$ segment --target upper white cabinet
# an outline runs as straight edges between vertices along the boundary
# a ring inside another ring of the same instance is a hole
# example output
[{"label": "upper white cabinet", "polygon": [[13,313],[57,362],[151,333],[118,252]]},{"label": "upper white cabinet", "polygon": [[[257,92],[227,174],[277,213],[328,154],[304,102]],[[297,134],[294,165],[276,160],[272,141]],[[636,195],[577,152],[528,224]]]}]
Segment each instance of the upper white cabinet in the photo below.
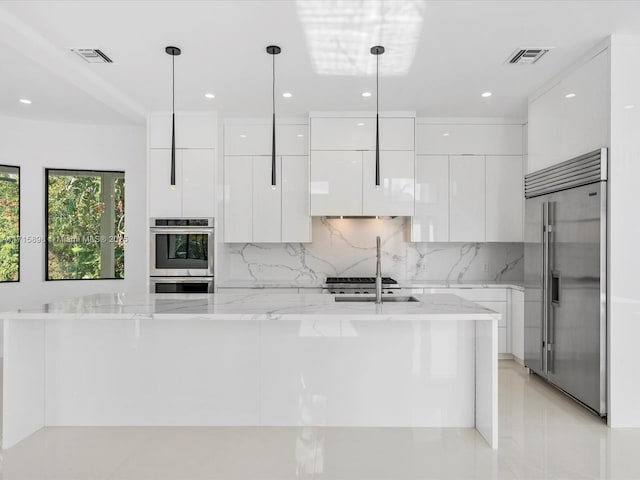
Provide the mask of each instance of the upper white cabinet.
[{"label": "upper white cabinet", "polygon": [[449,157],[445,155],[416,155],[415,205],[415,214],[412,219],[411,230],[411,240],[415,242],[449,242]]},{"label": "upper white cabinet", "polygon": [[528,173],[556,164],[602,147],[608,147],[610,139],[610,84],[609,49],[605,49],[543,92],[529,101],[528,132]]},{"label": "upper white cabinet", "polygon": [[523,165],[522,156],[486,156],[486,242],[521,242],[523,238],[523,206],[524,202],[523,183]]},{"label": "upper white cabinet", "polygon": [[[272,150],[272,125],[260,124],[226,124],[224,128],[224,147],[225,155],[270,155]],[[308,137],[309,129],[308,125],[280,125],[276,124],[276,155],[308,155]]]},{"label": "upper white cabinet", "polygon": [[414,199],[415,171],[415,119],[411,117],[384,117],[379,119],[380,159],[380,186],[375,186],[375,174],[376,119],[372,116],[333,117],[329,116],[311,117],[311,162],[310,181],[311,215],[318,216],[412,216],[415,210]]},{"label": "upper white cabinet", "polygon": [[[215,114],[199,112],[181,112],[175,114],[175,129],[176,148],[186,148],[213,149],[217,148],[217,117]],[[148,122],[148,148],[171,148],[172,117],[170,113],[154,113],[149,115]]]},{"label": "upper white cabinet", "polygon": [[[375,117],[345,118],[313,117],[311,121],[311,150],[375,150]],[[402,150],[409,151],[414,151],[414,118],[380,118],[379,127],[380,149],[394,151]]]},{"label": "upper white cabinet", "polygon": [[486,192],[485,185],[485,156],[466,155],[468,156],[450,156],[450,242],[485,242],[485,196]]},{"label": "upper white cabinet", "polygon": [[362,170],[362,215],[369,216],[413,216],[415,211],[414,198],[415,156],[413,151],[380,151],[380,186],[375,185],[375,151],[362,152],[363,157]]},{"label": "upper white cabinet", "polygon": [[440,154],[457,155],[523,155],[522,125],[516,124],[512,125],[506,124],[457,124],[417,123],[416,128],[416,153],[434,155]]},{"label": "upper white cabinet", "polygon": [[232,123],[225,125],[224,134],[225,141],[224,172],[224,241],[230,243],[244,243],[249,242],[262,243],[311,242],[311,218],[309,214],[309,180],[308,125],[276,125],[276,186],[271,185],[272,160],[271,153],[272,132],[271,125],[247,122],[247,124]]},{"label": "upper white cabinet", "polygon": [[217,133],[217,118],[215,113],[189,112],[176,113],[175,187],[170,185],[171,151],[171,115],[166,113],[151,113],[148,119],[148,171],[149,217],[215,217],[215,176]]},{"label": "upper white cabinet", "polygon": [[311,215],[320,216],[357,216],[362,215],[362,186],[363,168],[362,151],[311,151],[311,158],[310,199]]},{"label": "upper white cabinet", "polygon": [[171,149],[150,149],[149,154],[149,217],[214,217],[215,207],[215,176],[214,172],[215,158],[215,150],[209,149],[176,149],[175,165],[176,175],[176,185],[172,187],[170,181]]}]

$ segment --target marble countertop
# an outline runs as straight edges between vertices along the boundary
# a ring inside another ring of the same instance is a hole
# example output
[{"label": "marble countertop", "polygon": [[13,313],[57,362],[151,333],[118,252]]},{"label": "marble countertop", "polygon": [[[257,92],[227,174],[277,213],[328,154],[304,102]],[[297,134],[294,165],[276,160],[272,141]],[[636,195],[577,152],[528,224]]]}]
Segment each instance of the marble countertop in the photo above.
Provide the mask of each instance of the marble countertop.
[{"label": "marble countertop", "polygon": [[[525,290],[521,282],[506,281],[473,280],[465,281],[431,280],[420,280],[411,279],[407,280],[398,280],[398,283],[401,288],[512,288],[520,290]],[[266,280],[259,279],[255,280],[226,280],[216,283],[216,287],[221,288],[321,288],[325,282],[321,281],[313,281],[309,279],[295,280]]]},{"label": "marble countertop", "polygon": [[336,302],[331,294],[312,294],[308,295],[288,294],[271,295],[258,293],[244,294],[154,294],[132,295],[121,293],[117,294],[97,294],[49,303],[36,307],[17,310],[0,314],[2,319],[114,319],[233,320],[347,320],[393,321],[424,320],[500,320],[500,314],[451,294],[431,294],[415,295],[420,302],[390,303]]}]

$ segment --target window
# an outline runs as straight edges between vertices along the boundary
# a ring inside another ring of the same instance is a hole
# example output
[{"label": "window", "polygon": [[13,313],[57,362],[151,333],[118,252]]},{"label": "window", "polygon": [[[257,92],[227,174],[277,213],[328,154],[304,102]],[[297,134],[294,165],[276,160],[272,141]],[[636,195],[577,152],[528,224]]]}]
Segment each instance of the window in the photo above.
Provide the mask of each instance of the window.
[{"label": "window", "polygon": [[46,169],[47,183],[46,202],[47,222],[47,245],[46,280],[113,279],[124,279],[124,246],[127,240],[125,235],[124,194],[125,189],[124,172]]},{"label": "window", "polygon": [[0,165],[0,282],[15,282],[19,281],[20,263],[20,257],[19,253],[20,243],[20,182],[19,184],[20,171],[19,167],[13,166]]}]

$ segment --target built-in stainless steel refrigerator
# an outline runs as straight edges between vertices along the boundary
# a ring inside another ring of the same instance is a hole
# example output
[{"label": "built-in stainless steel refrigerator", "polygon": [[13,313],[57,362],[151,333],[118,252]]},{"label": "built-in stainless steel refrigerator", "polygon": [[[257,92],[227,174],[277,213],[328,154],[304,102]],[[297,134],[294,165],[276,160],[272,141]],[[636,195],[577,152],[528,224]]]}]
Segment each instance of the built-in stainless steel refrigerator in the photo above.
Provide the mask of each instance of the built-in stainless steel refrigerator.
[{"label": "built-in stainless steel refrigerator", "polygon": [[607,149],[600,149],[590,153],[530,174],[525,177],[525,366],[602,416],[606,415],[607,354],[606,350],[607,316]]}]

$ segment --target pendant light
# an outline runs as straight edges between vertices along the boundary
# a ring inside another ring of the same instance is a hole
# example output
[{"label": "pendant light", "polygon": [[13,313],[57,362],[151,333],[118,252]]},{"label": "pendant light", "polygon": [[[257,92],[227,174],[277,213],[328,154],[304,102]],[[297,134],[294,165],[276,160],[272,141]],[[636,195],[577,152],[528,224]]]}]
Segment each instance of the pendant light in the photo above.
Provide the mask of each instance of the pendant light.
[{"label": "pendant light", "polygon": [[379,45],[371,47],[370,52],[376,56],[376,148],[376,152],[375,157],[376,161],[375,168],[375,185],[378,189],[380,185],[380,159],[379,136],[379,93],[378,89],[379,77],[379,56],[385,52],[385,48]]},{"label": "pendant light", "polygon": [[272,160],[271,183],[272,189],[276,189],[276,148],[275,103],[275,55],[281,54],[281,47],[274,45],[266,46],[266,52],[272,56]]},{"label": "pendant light", "polygon": [[172,188],[175,188],[175,115],[175,56],[181,55],[181,49],[174,46],[168,46],[164,49],[166,53],[172,56],[172,128],[171,151],[171,163],[170,184]]}]

